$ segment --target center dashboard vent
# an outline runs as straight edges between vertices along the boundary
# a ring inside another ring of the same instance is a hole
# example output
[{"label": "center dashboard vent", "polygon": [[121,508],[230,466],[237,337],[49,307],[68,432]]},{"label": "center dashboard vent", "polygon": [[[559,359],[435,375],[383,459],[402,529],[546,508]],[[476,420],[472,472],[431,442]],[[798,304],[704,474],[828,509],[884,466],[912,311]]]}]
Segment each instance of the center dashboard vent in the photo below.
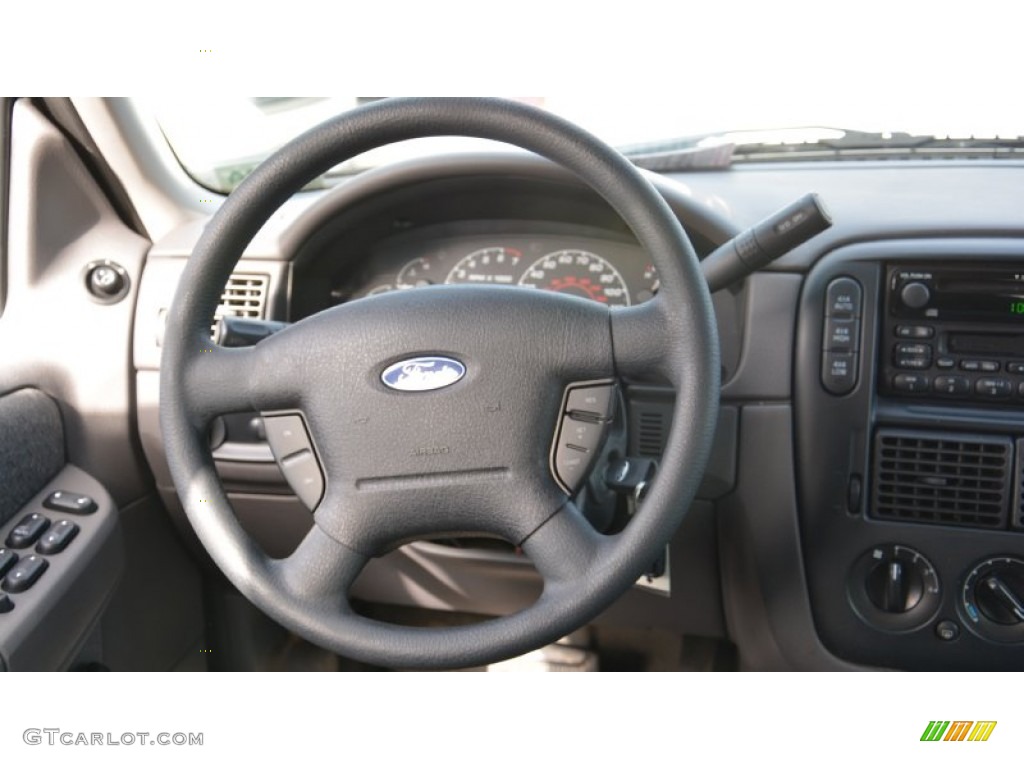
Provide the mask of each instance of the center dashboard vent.
[{"label": "center dashboard vent", "polygon": [[875,437],[872,516],[880,519],[984,528],[1005,528],[1013,485],[1012,440],[1004,437],[918,431],[879,430]]},{"label": "center dashboard vent", "polygon": [[228,280],[214,314],[213,323],[214,328],[221,317],[228,316],[244,318],[265,319],[269,275],[263,274],[233,273]]}]

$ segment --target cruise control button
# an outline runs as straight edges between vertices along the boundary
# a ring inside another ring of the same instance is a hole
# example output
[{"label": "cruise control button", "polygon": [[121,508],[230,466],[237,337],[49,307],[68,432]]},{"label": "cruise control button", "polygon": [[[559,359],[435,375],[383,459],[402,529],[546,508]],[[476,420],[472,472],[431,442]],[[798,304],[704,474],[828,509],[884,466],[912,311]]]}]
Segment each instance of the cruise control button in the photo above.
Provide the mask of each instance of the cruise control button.
[{"label": "cruise control button", "polygon": [[297,415],[264,417],[264,422],[267,438],[275,457],[281,460],[298,453],[310,450],[311,446],[301,417]]},{"label": "cruise control button", "polygon": [[583,387],[570,389],[567,399],[566,410],[571,413],[583,413],[590,414],[600,419],[609,419],[612,415],[614,389],[612,385],[599,385],[601,386]]},{"label": "cruise control button", "polygon": [[319,502],[323,493],[323,478],[318,463],[310,450],[305,450],[281,461],[282,472],[299,499],[312,511]]},{"label": "cruise control button", "polygon": [[29,547],[35,543],[39,537],[50,525],[50,521],[40,513],[33,513],[24,517],[11,532],[7,538],[6,546],[18,549]]},{"label": "cruise control button", "polygon": [[855,319],[827,318],[825,325],[824,340],[824,349],[836,352],[857,352],[860,320]]},{"label": "cruise control button", "polygon": [[833,317],[842,317],[851,318],[860,316],[862,291],[858,282],[851,278],[844,277],[832,280],[828,285],[826,299],[826,315]]},{"label": "cruise control button", "polygon": [[0,577],[2,577],[17,561],[19,557],[18,554],[8,549],[4,548],[0,550]]},{"label": "cruise control button", "polygon": [[73,514],[85,515],[93,513],[97,508],[95,501],[86,495],[64,490],[52,492],[43,502],[43,506],[52,510]]},{"label": "cruise control button", "polygon": [[2,585],[4,590],[11,593],[24,592],[34,584],[48,567],[48,563],[43,557],[34,554],[20,560],[13,569],[9,572]]},{"label": "cruise control button", "polygon": [[822,372],[822,384],[827,391],[837,395],[846,394],[853,390],[857,380],[857,369],[858,355],[854,353],[839,353],[827,352],[823,355]]},{"label": "cruise control button", "polygon": [[61,520],[52,526],[42,537],[36,547],[36,552],[46,555],[50,555],[62,552],[79,532],[79,526],[69,520]]},{"label": "cruise control button", "polygon": [[934,380],[933,385],[935,392],[943,394],[954,395],[967,394],[970,390],[970,381],[967,377],[955,375],[937,376]]},{"label": "cruise control button", "polygon": [[1000,398],[1009,397],[1013,390],[1012,384],[1008,380],[999,378],[980,378],[975,383],[975,390],[977,394],[993,398]]},{"label": "cruise control button", "polygon": [[556,449],[555,462],[555,471],[564,486],[572,493],[576,490],[586,475],[591,458],[591,453],[560,443]]},{"label": "cruise control button", "polygon": [[579,420],[569,416],[562,420],[562,427],[559,442],[566,445],[589,452],[596,450],[600,443],[604,426],[594,422]]},{"label": "cruise control button", "polygon": [[897,374],[893,379],[893,389],[905,392],[919,392],[928,390],[930,381],[928,376],[917,374]]}]

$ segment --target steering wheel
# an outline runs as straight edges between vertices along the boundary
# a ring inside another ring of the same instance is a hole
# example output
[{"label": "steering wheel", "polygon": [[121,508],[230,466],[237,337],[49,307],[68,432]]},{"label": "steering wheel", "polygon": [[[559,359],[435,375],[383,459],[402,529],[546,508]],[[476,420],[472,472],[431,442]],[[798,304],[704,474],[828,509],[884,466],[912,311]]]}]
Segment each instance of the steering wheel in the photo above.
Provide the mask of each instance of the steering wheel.
[{"label": "steering wheel", "polygon": [[[378,101],[327,121],[293,140],[267,159],[238,186],[207,225],[182,275],[167,321],[161,367],[161,426],[168,464],[181,502],[198,538],[231,582],[268,616],[319,646],[364,662],[399,668],[451,668],[485,664],[550,643],[589,621],[626,590],[655,561],[687,512],[704,471],[718,411],[719,367],[717,336],[709,293],[692,246],[664,200],[629,161],[591,135],[561,118],[517,102],[476,98],[426,98]],[[311,316],[246,349],[211,345],[209,323],[226,280],[247,244],[281,204],[318,175],[361,152],[401,140],[446,134],[499,140],[534,152],[568,168],[604,198],[628,224],[659,272],[661,287],[655,299],[616,310],[578,297],[492,285],[440,286],[384,294],[343,304]],[[660,470],[639,511],[620,534],[605,536],[595,531],[552,475],[550,456],[567,384],[654,373],[663,375],[676,388],[676,407]],[[521,547],[545,582],[539,599],[518,613],[450,628],[415,628],[380,622],[356,614],[348,599],[350,587],[369,559],[415,539],[468,534],[492,534]],[[208,447],[205,430],[216,415],[240,411],[301,413],[326,482],[310,531],[288,558],[271,559],[249,538],[233,514]],[[463,365],[465,375],[436,389],[403,392],[384,385],[382,374],[396,363],[431,354]]]}]

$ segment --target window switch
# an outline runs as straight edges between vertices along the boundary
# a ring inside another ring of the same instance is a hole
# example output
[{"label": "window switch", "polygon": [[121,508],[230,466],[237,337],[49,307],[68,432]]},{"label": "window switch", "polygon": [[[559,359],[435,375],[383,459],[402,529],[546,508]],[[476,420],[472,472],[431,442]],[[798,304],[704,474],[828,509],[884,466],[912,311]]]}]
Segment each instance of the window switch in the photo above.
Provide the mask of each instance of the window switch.
[{"label": "window switch", "polygon": [[52,526],[42,537],[36,547],[36,553],[50,555],[62,552],[79,531],[79,526],[69,520],[61,520]]},{"label": "window switch", "polygon": [[2,584],[4,590],[11,593],[19,593],[28,590],[39,578],[48,567],[48,563],[43,557],[34,554],[21,559],[18,563],[9,573]]},{"label": "window switch", "polygon": [[43,502],[43,506],[52,510],[74,514],[86,515],[96,511],[97,506],[93,499],[85,495],[64,490],[52,492]]},{"label": "window switch", "polygon": [[0,578],[16,563],[19,558],[18,554],[8,549],[4,548],[0,548]]},{"label": "window switch", "polygon": [[40,536],[50,525],[50,521],[40,513],[33,513],[24,517],[11,532],[5,542],[8,547],[18,549],[32,546]]}]

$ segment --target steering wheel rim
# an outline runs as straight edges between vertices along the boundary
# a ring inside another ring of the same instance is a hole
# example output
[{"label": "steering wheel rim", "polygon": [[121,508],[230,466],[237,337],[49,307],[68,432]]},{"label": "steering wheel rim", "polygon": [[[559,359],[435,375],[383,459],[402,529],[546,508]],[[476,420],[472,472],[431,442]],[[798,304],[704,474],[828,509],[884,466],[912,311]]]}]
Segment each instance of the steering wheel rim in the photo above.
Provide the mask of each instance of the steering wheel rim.
[{"label": "steering wheel rim", "polygon": [[[653,186],[620,154],[569,122],[524,104],[496,99],[431,98],[379,101],[322,123],[281,148],[243,181],[208,223],[183,273],[167,318],[161,366],[161,424],[168,465],[185,511],[203,546],[240,592],[278,622],[322,647],[361,661],[399,668],[448,668],[478,665],[509,657],[557,639],[593,618],[634,582],[670,539],[692,501],[706,465],[718,409],[719,371],[717,335],[711,301],[696,255],[679,223]],[[661,290],[651,302],[614,311],[582,299],[489,286],[420,289],[354,301],[306,319],[251,348],[225,349],[210,344],[208,323],[224,284],[249,241],[282,203],[311,180],[347,158],[396,141],[437,135],[458,135],[499,140],[536,153],[571,170],[607,201],[627,223],[659,271]],[[678,402],[658,475],[637,515],[621,534],[597,535],[547,472],[547,453],[557,422],[562,383],[654,371],[670,380]],[[382,623],[354,613],[347,592],[369,558],[408,539],[467,530],[494,533],[521,545],[545,580],[537,602],[516,613],[464,627],[423,629]],[[272,560],[251,540],[234,517],[205,439],[205,427],[216,414],[243,410],[303,412],[326,469],[327,492],[315,511],[313,529],[290,557]],[[418,400],[371,383],[386,364],[433,350],[470,360],[459,397],[436,394]],[[405,449],[379,448],[380,433],[358,432],[352,401],[385,420],[392,411],[401,413],[418,440],[440,424],[454,447],[422,472]],[[360,453],[385,456],[392,472],[369,478]],[[505,408],[499,426],[465,405],[493,401]],[[549,420],[541,477],[537,477],[538,429]],[[509,364],[493,353],[497,338],[511,347]],[[516,341],[517,335],[541,333],[546,342]],[[508,334],[497,321],[515,326]],[[494,433],[482,443],[481,430]]]}]

